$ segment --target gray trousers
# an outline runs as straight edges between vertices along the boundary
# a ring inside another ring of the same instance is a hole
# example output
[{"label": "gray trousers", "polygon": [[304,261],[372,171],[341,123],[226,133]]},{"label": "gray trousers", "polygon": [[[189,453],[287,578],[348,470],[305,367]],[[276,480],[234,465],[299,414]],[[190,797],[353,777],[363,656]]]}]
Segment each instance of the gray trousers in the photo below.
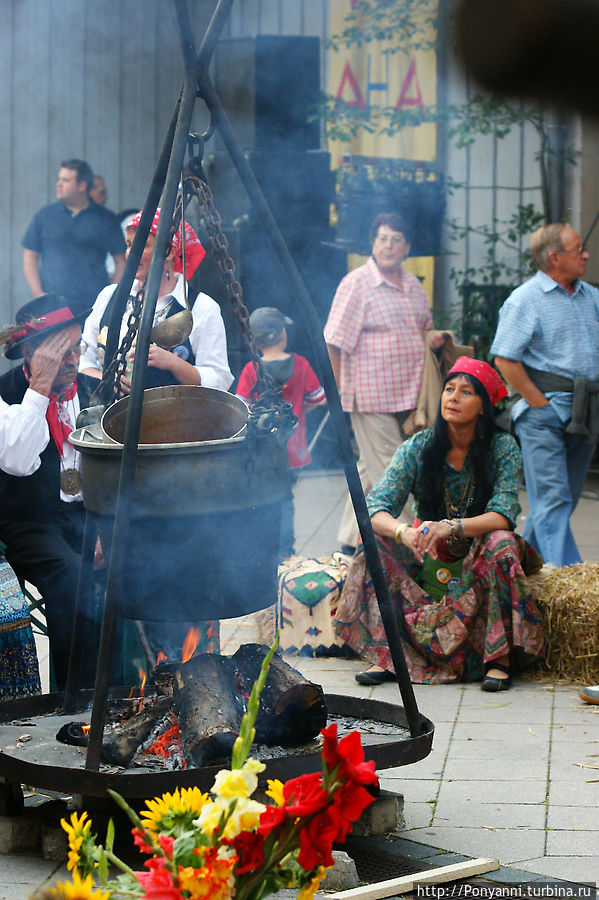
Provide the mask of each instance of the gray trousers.
[{"label": "gray trousers", "polygon": [[[412,410],[399,413],[365,413],[354,410],[351,414],[352,426],[359,450],[359,458],[357,464],[358,472],[365,496],[382,476],[395,451],[404,438],[401,426]],[[359,534],[351,497],[347,498],[338,532],[338,538],[341,544],[357,546]]]}]

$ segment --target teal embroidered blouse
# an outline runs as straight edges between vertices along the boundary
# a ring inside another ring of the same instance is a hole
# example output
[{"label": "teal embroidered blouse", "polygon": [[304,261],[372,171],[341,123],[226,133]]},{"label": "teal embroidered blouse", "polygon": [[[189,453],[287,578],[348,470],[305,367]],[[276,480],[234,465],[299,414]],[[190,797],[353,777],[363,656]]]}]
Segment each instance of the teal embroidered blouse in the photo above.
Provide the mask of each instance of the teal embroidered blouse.
[{"label": "teal embroidered blouse", "polygon": [[[419,486],[422,482],[422,452],[432,435],[432,429],[426,429],[414,435],[399,446],[381,479],[367,497],[367,506],[371,518],[376,512],[385,511],[397,518],[400,514],[411,492],[415,496],[414,514],[419,517],[418,506]],[[484,512],[496,512],[506,517],[513,529],[521,509],[518,496],[522,463],[521,452],[515,439],[510,434],[498,433],[491,442],[490,462],[493,467],[492,477],[493,491]],[[468,454],[460,472],[446,460],[445,465],[445,482],[450,500],[457,505],[465,490],[473,467]]]}]

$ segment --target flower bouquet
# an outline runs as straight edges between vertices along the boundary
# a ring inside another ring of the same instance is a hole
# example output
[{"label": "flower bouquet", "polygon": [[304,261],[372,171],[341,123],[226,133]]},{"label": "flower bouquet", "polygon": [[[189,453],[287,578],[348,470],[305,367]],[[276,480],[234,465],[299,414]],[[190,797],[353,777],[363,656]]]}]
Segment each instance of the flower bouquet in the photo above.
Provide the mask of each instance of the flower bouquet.
[{"label": "flower bouquet", "polygon": [[[132,821],[134,844],[147,856],[143,871],[135,871],[114,854],[114,823],[109,822],[104,846],[97,844],[86,812],[61,820],[69,841],[68,867],[74,881],[59,883],[53,895],[74,900],[142,897],[151,900],[180,900],[202,898],[213,900],[258,900],[283,888],[298,888],[298,900],[311,900],[332,861],[332,844],[344,841],[353,824],[375,797],[366,788],[378,785],[374,761],[365,761],[358,731],[338,739],[335,723],[323,730],[322,771],[293,778],[285,783],[269,779],[266,794],[272,803],[264,804],[252,799],[264,764],[250,757],[259,698],[276,645],[276,641],[253,688],[233,751],[231,769],[219,771],[209,795],[194,787],[176,790],[149,801],[138,816],[116,792],[108,791]],[[116,878],[108,878],[110,866],[121,871]]]}]

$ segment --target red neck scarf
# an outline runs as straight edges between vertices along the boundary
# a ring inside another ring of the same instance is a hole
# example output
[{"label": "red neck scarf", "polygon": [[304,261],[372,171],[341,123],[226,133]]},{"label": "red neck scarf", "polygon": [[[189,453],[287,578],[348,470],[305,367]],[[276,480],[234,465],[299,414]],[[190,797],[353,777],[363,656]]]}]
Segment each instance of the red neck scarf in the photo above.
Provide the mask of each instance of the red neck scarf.
[{"label": "red neck scarf", "polygon": [[[77,392],[77,384],[75,380],[67,389],[64,393],[60,395],[53,393],[49,394],[49,401],[46,413],[46,418],[50,433],[61,457],[63,456],[63,445],[73,430],[68,417],[68,409],[65,403],[73,399]],[[30,381],[30,374],[24,365],[23,370],[28,382]]]}]

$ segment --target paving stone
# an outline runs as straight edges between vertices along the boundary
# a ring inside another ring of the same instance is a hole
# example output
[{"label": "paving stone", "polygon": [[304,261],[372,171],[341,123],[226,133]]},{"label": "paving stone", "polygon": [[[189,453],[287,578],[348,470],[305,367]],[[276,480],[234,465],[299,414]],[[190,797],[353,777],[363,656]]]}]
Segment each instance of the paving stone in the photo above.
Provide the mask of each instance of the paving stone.
[{"label": "paving stone", "polygon": [[599,721],[596,719],[583,724],[565,724],[557,723],[552,726],[552,742],[560,742],[564,741],[571,742],[580,741],[582,742],[597,739]]},{"label": "paving stone", "polygon": [[403,814],[404,800],[402,796],[383,789],[374,803],[367,807],[352,828],[352,834],[361,836],[378,835],[392,832],[405,826]]},{"label": "paving stone", "polygon": [[[586,818],[591,815],[584,807],[595,807],[599,806],[599,783],[577,783],[574,796],[578,807],[581,813],[581,820],[586,821]],[[556,780],[552,779],[550,783],[549,794],[549,808],[552,808],[571,805],[573,797],[573,790],[571,782],[566,780]]]},{"label": "paving stone", "polygon": [[476,727],[481,724],[462,721],[461,715],[456,724],[453,737],[457,740],[478,740],[483,738],[485,742],[494,741],[500,742],[507,747],[512,743],[520,743],[531,751],[538,747],[546,745],[549,739],[549,725],[537,723],[533,726],[525,723],[511,723],[507,724],[494,722],[484,723],[484,727]]},{"label": "paving stone", "polygon": [[458,802],[462,800],[468,800],[478,804],[497,802],[498,798],[501,797],[502,804],[509,804],[511,800],[515,805],[524,804],[537,804],[545,802],[547,789],[545,779],[524,781],[518,780],[507,783],[502,781],[501,792],[493,781],[442,781],[439,792],[439,801]]},{"label": "paving stone", "polygon": [[546,856],[573,856],[577,857],[592,856],[597,856],[599,851],[599,837],[596,831],[586,831],[586,823],[580,822],[581,830],[568,830],[550,831],[547,835]]},{"label": "paving stone", "polygon": [[567,761],[559,761],[551,762],[550,769],[550,775],[551,781],[566,781],[579,785],[583,785],[592,780],[599,778],[599,770],[591,768],[583,767],[577,763],[584,763],[586,760],[582,753],[579,759],[571,762]]},{"label": "paving stone", "polygon": [[[506,781],[510,782],[514,779],[515,769],[514,760],[508,759],[498,759],[491,763],[484,758],[474,759],[452,759],[451,753],[443,774],[444,781],[449,780]],[[542,759],[530,758],[528,759],[519,759],[517,767],[518,780],[540,780],[546,777],[547,763]],[[502,785],[502,793],[506,790]]]},{"label": "paving stone", "polygon": [[382,770],[379,774],[379,779],[382,787],[388,790],[403,794],[404,802],[424,802],[436,800],[439,789],[439,781],[436,779],[413,779],[390,773],[397,773],[399,769],[387,770]]},{"label": "paving stone", "polygon": [[326,871],[326,875],[320,885],[320,890],[325,891],[342,891],[357,887],[359,882],[355,861],[348,854],[343,851],[334,850],[332,854],[334,861],[334,866]]},{"label": "paving stone", "polygon": [[422,802],[406,802],[403,811],[404,826],[398,830],[408,831],[415,828],[425,827],[431,825],[432,821],[434,805]]},{"label": "paving stone", "polygon": [[[599,812],[599,808],[595,808],[591,811],[582,808],[578,805],[567,805],[555,806],[549,810],[547,827],[554,830],[577,830],[582,827],[588,831],[596,831],[597,845],[599,848]],[[574,797],[570,791],[571,800],[578,800],[577,791]]]},{"label": "paving stone", "polygon": [[573,762],[585,762],[591,765],[597,766],[595,777],[599,777],[599,744],[596,740],[571,741],[556,741],[552,743],[551,752],[550,756],[552,763]]},{"label": "paving stone", "polygon": [[597,874],[599,870],[599,856],[578,857],[566,856],[552,856],[539,858],[521,862],[520,867],[525,871],[555,879],[562,879],[576,883],[582,883],[597,882]]},{"label": "paving stone", "polygon": [[[531,881],[531,873],[524,870],[509,867],[501,865],[497,870],[487,873],[483,876],[486,881],[496,882],[500,884],[521,884]],[[538,880],[545,880],[544,876]]]},{"label": "paving stone", "polygon": [[468,847],[468,855],[472,857],[482,856],[496,858],[504,865],[517,864],[523,857],[530,858],[531,853],[542,857],[546,833],[542,830],[524,829],[501,829],[494,831],[489,831],[478,828],[435,826],[418,832],[421,839],[448,851],[463,852],[463,847]]},{"label": "paving stone", "polygon": [[460,709],[459,722],[469,722],[511,725],[515,723],[535,727],[536,724],[547,725],[551,722],[551,705],[550,701],[542,703],[536,701],[529,708],[521,697],[518,702],[510,701],[503,703],[498,700],[494,703],[468,705],[464,703]]},{"label": "paving stone", "polygon": [[436,803],[433,825],[443,824],[464,825],[485,828],[526,828],[541,829],[545,827],[546,807],[544,803],[535,804],[507,803],[475,803],[471,799],[457,800],[453,798],[440,800]]},{"label": "paving stone", "polygon": [[63,828],[57,822],[42,821],[41,826],[41,854],[43,859],[53,861],[63,861],[67,859],[68,851],[68,838]]},{"label": "paving stone", "polygon": [[[452,759],[479,759],[483,758],[489,761],[502,760],[520,761],[526,753],[530,753],[530,746],[521,741],[507,743],[490,740],[454,740],[450,744],[448,756]],[[546,764],[549,758],[549,748],[547,744],[540,744],[534,755],[537,760]]]},{"label": "paving stone", "polygon": [[35,810],[24,809],[21,814],[14,816],[0,816],[0,854],[24,853],[38,850],[40,846],[40,838],[41,824],[40,819]]}]

